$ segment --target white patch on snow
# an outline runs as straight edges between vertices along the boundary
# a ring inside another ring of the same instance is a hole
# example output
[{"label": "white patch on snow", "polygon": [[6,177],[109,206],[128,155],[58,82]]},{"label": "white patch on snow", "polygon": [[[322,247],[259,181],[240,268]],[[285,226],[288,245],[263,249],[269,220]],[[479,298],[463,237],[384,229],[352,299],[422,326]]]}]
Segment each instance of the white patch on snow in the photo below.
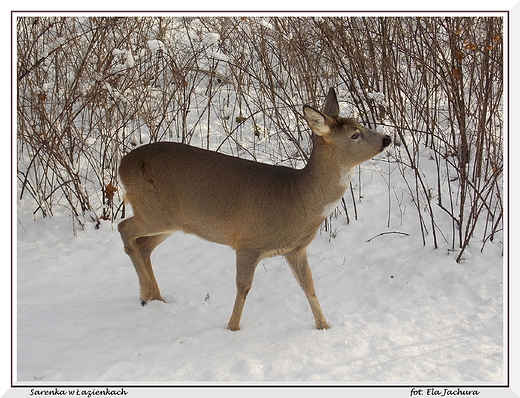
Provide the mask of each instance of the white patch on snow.
[{"label": "white patch on snow", "polygon": [[147,43],[149,48],[152,53],[156,53],[158,51],[164,51],[165,47],[164,43],[162,41],[158,40],[149,40]]},{"label": "white patch on snow", "polygon": [[132,50],[128,50],[127,52],[126,50],[126,61],[125,65],[129,68],[131,68],[135,66],[135,60],[131,51]]},{"label": "white patch on snow", "polygon": [[230,58],[226,55],[222,53],[215,51],[208,51],[207,53],[209,57],[219,60],[224,61],[228,61],[229,59]]},{"label": "white patch on snow", "polygon": [[114,73],[115,72],[120,71],[131,68],[135,66],[135,60],[131,50],[126,50],[114,49],[111,53],[115,56],[113,57],[119,58],[120,62],[116,64],[113,68]]},{"label": "white patch on snow", "polygon": [[209,47],[217,43],[220,39],[220,35],[217,33],[208,33],[203,36],[202,41],[205,46]]},{"label": "white patch on snow", "polygon": [[116,48],[117,49],[113,49],[112,54],[112,55],[116,56],[120,56],[125,54],[125,50],[121,50]]},{"label": "white patch on snow", "polygon": [[275,30],[274,29],[273,25],[266,20],[261,20],[260,24],[266,28],[271,30]]}]

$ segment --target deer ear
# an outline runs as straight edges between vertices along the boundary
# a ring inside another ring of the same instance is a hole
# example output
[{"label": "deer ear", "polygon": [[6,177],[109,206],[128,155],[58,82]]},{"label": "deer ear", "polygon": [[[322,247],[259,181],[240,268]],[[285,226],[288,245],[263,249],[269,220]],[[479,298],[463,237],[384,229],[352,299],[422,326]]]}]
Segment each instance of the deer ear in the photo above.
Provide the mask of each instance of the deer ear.
[{"label": "deer ear", "polygon": [[323,109],[323,113],[336,119],[339,115],[339,106],[335,90],[332,88],[330,88],[327,95],[325,103]]},{"label": "deer ear", "polygon": [[303,109],[305,118],[311,129],[316,135],[322,136],[330,133],[330,129],[329,125],[327,121],[327,116],[307,105],[305,105]]}]

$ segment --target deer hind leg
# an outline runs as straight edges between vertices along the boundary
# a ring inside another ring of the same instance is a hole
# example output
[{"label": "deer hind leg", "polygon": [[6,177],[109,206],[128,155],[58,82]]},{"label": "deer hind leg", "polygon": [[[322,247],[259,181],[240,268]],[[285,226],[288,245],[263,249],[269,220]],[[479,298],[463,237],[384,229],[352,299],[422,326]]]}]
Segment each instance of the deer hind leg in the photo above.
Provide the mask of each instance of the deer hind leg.
[{"label": "deer hind leg", "polygon": [[161,295],[152,267],[150,256],[153,250],[169,236],[170,236],[170,233],[163,234],[150,236],[141,237],[136,240],[136,242],[140,250],[141,257],[144,261],[145,267],[151,282],[150,287],[150,292],[148,301],[143,299],[141,294],[141,304],[144,306],[150,300],[155,300],[164,301]]},{"label": "deer hind leg", "polygon": [[138,276],[140,288],[140,294],[141,304],[144,305],[150,300],[156,300],[163,301],[152,267],[150,257],[152,251],[171,234],[169,233],[159,233],[153,234],[142,232],[136,222],[134,216],[121,222],[118,227],[124,245],[124,249],[130,258],[133,264]]},{"label": "deer hind leg", "polygon": [[313,280],[306,253],[306,247],[293,253],[286,255],[285,257],[295,277],[305,294],[310,305],[315,321],[317,329],[329,329],[315,292]]},{"label": "deer hind leg", "polygon": [[237,272],[236,277],[237,293],[233,310],[231,317],[228,323],[228,329],[234,331],[240,330],[240,320],[247,295],[252,286],[254,274],[256,267],[261,258],[260,254],[246,251],[237,251],[236,256],[236,270]]}]

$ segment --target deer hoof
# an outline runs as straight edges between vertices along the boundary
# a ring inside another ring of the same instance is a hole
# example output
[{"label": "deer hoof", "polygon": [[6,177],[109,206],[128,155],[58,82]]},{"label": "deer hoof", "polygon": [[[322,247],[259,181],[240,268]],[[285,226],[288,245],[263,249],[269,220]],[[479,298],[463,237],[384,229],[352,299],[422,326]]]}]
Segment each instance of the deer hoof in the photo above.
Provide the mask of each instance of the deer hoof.
[{"label": "deer hoof", "polygon": [[324,324],[320,324],[315,327],[319,330],[326,330],[330,329],[330,328],[327,323],[322,323]]}]

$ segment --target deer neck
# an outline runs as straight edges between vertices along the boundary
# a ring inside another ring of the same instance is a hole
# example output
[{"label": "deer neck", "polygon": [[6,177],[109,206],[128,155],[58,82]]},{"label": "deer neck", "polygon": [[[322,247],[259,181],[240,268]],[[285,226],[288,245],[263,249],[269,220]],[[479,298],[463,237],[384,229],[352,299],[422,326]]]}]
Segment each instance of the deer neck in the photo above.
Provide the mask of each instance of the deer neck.
[{"label": "deer neck", "polygon": [[349,184],[351,178],[354,171],[354,167],[347,168],[343,167],[337,157],[333,147],[326,145],[321,138],[314,140],[311,156],[306,166],[302,170],[301,186],[302,191],[306,193],[307,198],[306,208],[311,210],[317,215],[324,219],[334,210],[343,196]]}]

